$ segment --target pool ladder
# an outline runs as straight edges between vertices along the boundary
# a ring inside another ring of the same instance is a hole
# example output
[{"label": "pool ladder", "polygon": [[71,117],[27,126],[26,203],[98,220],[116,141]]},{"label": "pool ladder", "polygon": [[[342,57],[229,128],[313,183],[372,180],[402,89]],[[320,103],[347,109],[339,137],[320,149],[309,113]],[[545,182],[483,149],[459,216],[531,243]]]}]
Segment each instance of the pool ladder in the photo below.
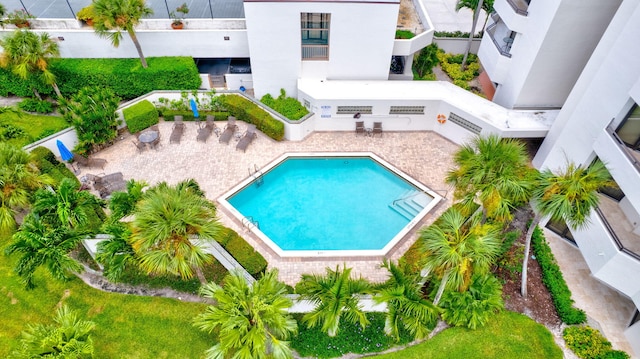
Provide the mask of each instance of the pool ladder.
[{"label": "pool ladder", "polygon": [[263,172],[258,169],[256,164],[254,164],[253,168],[253,172],[251,167],[249,167],[249,172],[250,176],[254,178],[257,187],[259,187],[264,183],[263,176]]},{"label": "pool ladder", "polygon": [[249,227],[253,226],[257,228],[260,229],[259,222],[252,217],[253,216],[247,216],[249,217],[244,217],[242,220],[242,226],[246,228],[251,228]]}]

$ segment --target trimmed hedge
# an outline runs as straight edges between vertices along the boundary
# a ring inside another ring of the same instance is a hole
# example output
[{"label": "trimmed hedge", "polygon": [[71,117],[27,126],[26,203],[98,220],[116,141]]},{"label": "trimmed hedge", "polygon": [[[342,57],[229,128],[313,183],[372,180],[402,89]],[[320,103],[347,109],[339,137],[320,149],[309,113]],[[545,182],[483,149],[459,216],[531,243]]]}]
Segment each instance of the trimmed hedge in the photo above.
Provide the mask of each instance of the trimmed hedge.
[{"label": "trimmed hedge", "polygon": [[215,238],[252,276],[256,277],[263,273],[267,266],[267,262],[261,254],[255,251],[253,247],[251,246],[240,236],[236,232],[229,228],[225,228],[218,238]]},{"label": "trimmed hedge", "polygon": [[[165,121],[174,121],[174,117],[177,115],[182,115],[184,121],[195,121],[194,115],[192,111],[183,111],[163,109],[158,111],[160,111],[160,116],[162,116]],[[229,114],[228,112],[199,112],[200,117],[199,117],[201,121],[205,121],[207,115],[213,115],[216,121],[227,121]]]},{"label": "trimmed hedge", "polygon": [[65,177],[71,179],[80,185],[79,181],[72,171],[67,168],[65,164],[58,161],[53,153],[47,148],[40,146],[35,148],[31,151],[31,155],[34,157],[37,166],[43,174],[49,175],[50,177],[54,179],[56,187]]},{"label": "trimmed hedge", "polygon": [[542,269],[542,280],[550,293],[560,319],[565,323],[570,325],[575,324],[580,324],[586,322],[586,315],[584,311],[578,308],[573,307],[574,302],[571,297],[571,293],[564,279],[561,271],[549,246],[541,230],[538,226],[534,231],[531,244],[536,258]]},{"label": "trimmed hedge", "polygon": [[588,326],[576,326],[565,328],[563,332],[563,338],[570,349],[579,357],[585,359],[612,359],[616,358],[623,359],[627,359],[630,357],[626,352],[612,349],[612,345],[599,331]]},{"label": "trimmed hedge", "polygon": [[135,133],[147,128],[158,123],[159,121],[158,111],[152,103],[147,100],[143,100],[123,110],[123,114],[129,131],[131,133]]},{"label": "trimmed hedge", "polygon": [[[126,100],[137,97],[154,90],[179,90],[198,89],[201,83],[197,68],[191,57],[152,57],[147,59],[149,68],[142,68],[139,58],[125,59],[74,59],[70,58],[56,59],[51,62],[50,70],[56,76],[56,80],[63,95],[68,96],[74,94],[84,87],[88,86],[111,87],[116,95]],[[28,80],[23,80],[6,70],[0,68],[0,95],[5,96],[12,94],[22,97],[33,97],[33,86],[42,94],[53,94],[53,88],[43,83],[40,79],[32,77]]]},{"label": "trimmed hedge", "polygon": [[282,115],[291,121],[295,121],[299,120],[308,114],[310,112],[296,99],[291,97],[287,97],[284,89],[280,89],[280,94],[276,99],[270,94],[265,95],[259,100],[264,104]]},{"label": "trimmed hedge", "polygon": [[241,96],[233,95],[220,95],[221,99],[224,105],[233,116],[242,121],[256,125],[257,129],[274,139],[280,142],[284,137],[284,124],[280,121],[272,117],[269,113],[250,101]]}]

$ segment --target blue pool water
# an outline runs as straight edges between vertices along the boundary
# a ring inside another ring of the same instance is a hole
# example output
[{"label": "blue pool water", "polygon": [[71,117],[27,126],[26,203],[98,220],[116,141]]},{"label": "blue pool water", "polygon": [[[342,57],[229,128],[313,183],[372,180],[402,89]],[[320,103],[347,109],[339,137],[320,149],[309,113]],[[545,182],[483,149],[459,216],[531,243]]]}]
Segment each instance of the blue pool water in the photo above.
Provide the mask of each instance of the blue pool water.
[{"label": "blue pool water", "polygon": [[289,158],[265,174],[261,186],[252,183],[229,198],[228,202],[244,216],[252,218],[259,223],[259,229],[283,250],[380,250],[390,241],[408,224],[409,220],[388,207],[390,203],[411,189],[416,189],[413,185],[402,179],[369,157],[314,158]]}]

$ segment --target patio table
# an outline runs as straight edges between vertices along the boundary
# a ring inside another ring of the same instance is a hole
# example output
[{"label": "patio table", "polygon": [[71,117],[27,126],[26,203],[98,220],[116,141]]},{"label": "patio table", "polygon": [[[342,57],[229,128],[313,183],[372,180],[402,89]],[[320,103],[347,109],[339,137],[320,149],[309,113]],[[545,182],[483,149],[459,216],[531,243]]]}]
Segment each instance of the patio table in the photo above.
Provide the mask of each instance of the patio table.
[{"label": "patio table", "polygon": [[139,138],[138,138],[140,142],[147,144],[152,142],[157,139],[159,134],[157,131],[149,130],[150,131],[145,131],[140,134]]}]

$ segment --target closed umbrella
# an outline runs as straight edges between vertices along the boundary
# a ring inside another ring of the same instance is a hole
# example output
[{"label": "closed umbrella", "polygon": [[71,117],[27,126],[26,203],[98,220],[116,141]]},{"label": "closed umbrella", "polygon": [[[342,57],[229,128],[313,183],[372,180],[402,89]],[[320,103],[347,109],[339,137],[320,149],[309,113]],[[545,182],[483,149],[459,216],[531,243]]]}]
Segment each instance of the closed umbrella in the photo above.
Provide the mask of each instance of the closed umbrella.
[{"label": "closed umbrella", "polygon": [[64,144],[64,143],[57,139],[56,144],[60,153],[60,157],[65,161],[69,161],[69,160],[73,159],[74,156]]},{"label": "closed umbrella", "polygon": [[196,103],[194,99],[190,99],[190,102],[191,108],[193,112],[195,118],[198,118],[199,116],[199,115]]}]

